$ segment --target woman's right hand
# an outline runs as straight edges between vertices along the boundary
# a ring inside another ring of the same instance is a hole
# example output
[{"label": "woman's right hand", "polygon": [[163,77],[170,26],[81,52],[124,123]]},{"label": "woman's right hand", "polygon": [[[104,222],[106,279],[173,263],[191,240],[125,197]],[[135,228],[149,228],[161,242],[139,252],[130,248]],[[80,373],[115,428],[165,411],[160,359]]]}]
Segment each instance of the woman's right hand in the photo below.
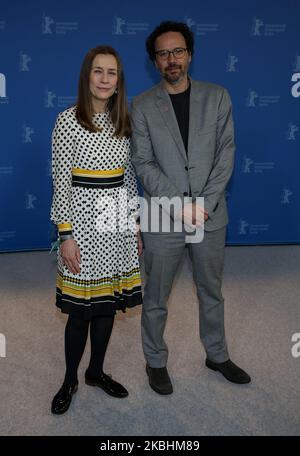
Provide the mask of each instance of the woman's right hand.
[{"label": "woman's right hand", "polygon": [[75,240],[73,239],[69,239],[64,241],[63,241],[60,246],[61,255],[64,263],[69,270],[72,274],[79,274],[80,272],[80,262],[81,264],[80,252],[79,248]]}]

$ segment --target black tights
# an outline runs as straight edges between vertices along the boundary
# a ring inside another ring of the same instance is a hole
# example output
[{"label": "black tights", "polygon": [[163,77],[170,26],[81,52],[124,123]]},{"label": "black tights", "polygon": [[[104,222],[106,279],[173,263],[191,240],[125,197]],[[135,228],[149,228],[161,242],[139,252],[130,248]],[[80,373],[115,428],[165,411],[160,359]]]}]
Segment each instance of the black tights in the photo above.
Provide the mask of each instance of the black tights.
[{"label": "black tights", "polygon": [[103,371],[103,364],[106,351],[112,330],[114,321],[114,316],[100,316],[94,317],[89,321],[85,320],[69,315],[65,330],[65,348],[66,370],[64,384],[73,385],[78,382],[77,373],[80,361],[84,351],[87,339],[89,326],[90,324],[91,356],[88,371],[89,375],[95,377],[99,376]]}]

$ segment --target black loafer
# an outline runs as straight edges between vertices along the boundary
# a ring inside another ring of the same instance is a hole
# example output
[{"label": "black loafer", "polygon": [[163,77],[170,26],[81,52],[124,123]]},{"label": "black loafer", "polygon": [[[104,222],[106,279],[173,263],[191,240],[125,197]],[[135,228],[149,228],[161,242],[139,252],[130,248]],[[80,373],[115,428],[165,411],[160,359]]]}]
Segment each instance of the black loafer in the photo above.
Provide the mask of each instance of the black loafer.
[{"label": "black loafer", "polygon": [[212,370],[221,372],[226,379],[234,383],[243,384],[250,383],[251,379],[249,375],[230,360],[230,359],[225,362],[221,363],[216,363],[206,358],[206,366]]},{"label": "black loafer", "polygon": [[71,403],[73,394],[75,394],[78,389],[78,384],[72,386],[70,385],[63,385],[58,392],[54,397],[52,402],[51,411],[54,414],[61,414],[65,413],[68,409]]},{"label": "black loafer", "polygon": [[86,371],[85,376],[85,383],[90,386],[97,386],[104,390],[106,393],[114,397],[121,398],[123,398],[128,396],[128,391],[119,383],[112,379],[111,375],[106,375],[108,374],[103,373],[99,376],[95,377],[91,377]]},{"label": "black loafer", "polygon": [[156,392],[160,394],[165,395],[172,394],[173,392],[173,387],[166,367],[160,368],[154,368],[150,367],[147,363],[146,367],[146,371],[148,375],[149,379],[149,384],[152,389]]}]

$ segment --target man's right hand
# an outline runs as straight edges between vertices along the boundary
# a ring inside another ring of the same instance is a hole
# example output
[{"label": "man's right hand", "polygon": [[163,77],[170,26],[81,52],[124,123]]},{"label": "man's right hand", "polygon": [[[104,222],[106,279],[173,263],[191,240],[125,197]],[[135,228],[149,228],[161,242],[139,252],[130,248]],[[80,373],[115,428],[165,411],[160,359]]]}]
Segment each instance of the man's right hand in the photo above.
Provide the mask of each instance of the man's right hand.
[{"label": "man's right hand", "polygon": [[195,202],[191,203],[189,203],[185,204],[182,210],[182,219],[183,223],[192,227],[198,227],[203,225],[204,223],[208,218],[208,213],[204,208],[200,206]]},{"label": "man's right hand", "polygon": [[80,272],[80,262],[81,264],[80,252],[79,248],[75,240],[73,239],[69,239],[64,241],[63,241],[60,246],[61,255],[64,263],[68,269],[72,274],[79,274]]}]

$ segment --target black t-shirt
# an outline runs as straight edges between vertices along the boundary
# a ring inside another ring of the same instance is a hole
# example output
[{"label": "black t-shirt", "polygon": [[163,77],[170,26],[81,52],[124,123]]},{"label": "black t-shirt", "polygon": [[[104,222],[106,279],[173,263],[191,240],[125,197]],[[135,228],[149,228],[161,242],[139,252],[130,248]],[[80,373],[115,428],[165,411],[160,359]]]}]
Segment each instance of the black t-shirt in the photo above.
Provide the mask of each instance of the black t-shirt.
[{"label": "black t-shirt", "polygon": [[189,123],[189,119],[190,97],[190,84],[188,89],[183,92],[176,94],[169,94],[177,120],[178,124],[186,151],[188,151],[188,143]]}]

